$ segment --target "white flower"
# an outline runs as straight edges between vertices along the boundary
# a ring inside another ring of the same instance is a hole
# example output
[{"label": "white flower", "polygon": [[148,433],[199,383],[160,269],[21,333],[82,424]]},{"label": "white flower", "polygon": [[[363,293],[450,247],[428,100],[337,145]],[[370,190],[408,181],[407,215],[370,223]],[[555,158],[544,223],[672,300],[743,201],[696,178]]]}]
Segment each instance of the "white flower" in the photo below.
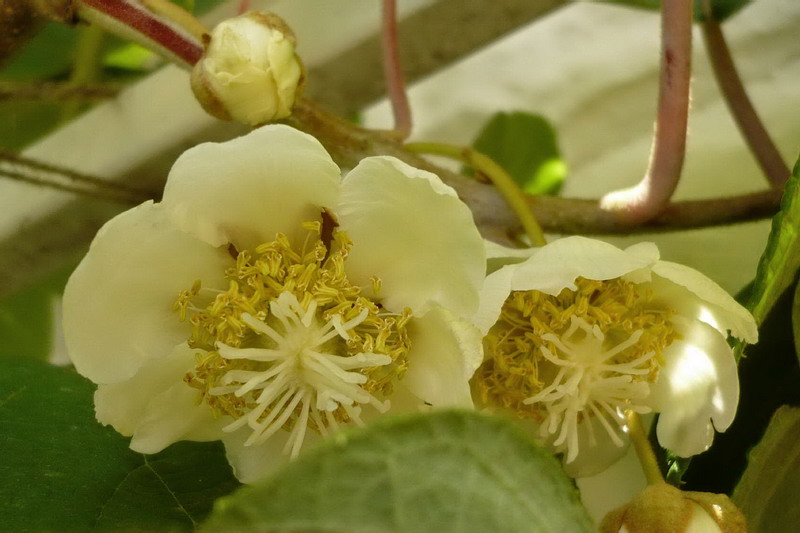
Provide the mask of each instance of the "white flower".
[{"label": "white flower", "polygon": [[567,237],[532,251],[526,261],[508,254],[505,265],[488,276],[482,294],[481,306],[475,322],[485,335],[486,360],[473,378],[474,395],[488,408],[508,410],[538,426],[539,435],[565,455],[565,466],[572,475],[583,476],[601,471],[621,455],[627,442],[625,412],[660,412],[657,431],[660,444],[681,456],[691,456],[709,448],[715,430],[724,431],[733,421],[739,393],[736,363],[726,340],[728,333],[749,343],[757,342],[757,327],[751,315],[714,282],[689,267],[659,260],[658,249],[651,243],[641,243],[622,250],[604,242],[580,237]]},{"label": "white flower", "polygon": [[435,176],[388,157],[366,158],[344,177],[316,139],[285,126],[268,126],[226,143],[201,145],[183,153],[170,172],[162,203],[145,203],[114,218],[103,227],[67,285],[64,300],[64,330],[69,353],[78,371],[99,385],[95,397],[97,419],[132,437],[131,448],[142,453],[155,453],[177,440],[223,440],[236,475],[244,481],[253,481],[288,456],[297,454],[304,442],[391,409],[417,409],[422,406],[472,406],[468,381],[482,359],[480,332],[464,319],[476,311],[485,270],[483,244],[467,207]]},{"label": "white flower", "polygon": [[192,73],[192,88],[198,100],[207,112],[224,120],[234,120],[253,126],[259,125],[289,116],[304,76],[303,68],[299,58],[295,53],[295,38],[289,27],[279,18],[271,13],[251,12],[222,22],[213,29],[203,57],[195,66]]}]

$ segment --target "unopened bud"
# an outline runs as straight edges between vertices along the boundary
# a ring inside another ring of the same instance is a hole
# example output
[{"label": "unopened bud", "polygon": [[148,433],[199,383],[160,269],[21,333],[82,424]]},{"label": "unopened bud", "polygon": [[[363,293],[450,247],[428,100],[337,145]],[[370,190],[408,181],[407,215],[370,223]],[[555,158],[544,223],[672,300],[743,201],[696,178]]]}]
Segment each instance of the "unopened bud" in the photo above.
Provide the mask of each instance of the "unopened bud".
[{"label": "unopened bud", "polygon": [[743,515],[726,495],[697,492],[685,492],[665,483],[648,486],[629,503],[609,513],[603,520],[600,527],[602,533],[746,533],[746,522]]},{"label": "unopened bud", "polygon": [[288,117],[304,80],[304,70],[301,62],[295,51],[296,40],[292,31],[279,17],[271,13],[251,12],[222,22],[212,30],[204,55],[194,68],[192,74],[192,88],[197,99],[208,113],[223,120],[235,120],[253,126]]}]

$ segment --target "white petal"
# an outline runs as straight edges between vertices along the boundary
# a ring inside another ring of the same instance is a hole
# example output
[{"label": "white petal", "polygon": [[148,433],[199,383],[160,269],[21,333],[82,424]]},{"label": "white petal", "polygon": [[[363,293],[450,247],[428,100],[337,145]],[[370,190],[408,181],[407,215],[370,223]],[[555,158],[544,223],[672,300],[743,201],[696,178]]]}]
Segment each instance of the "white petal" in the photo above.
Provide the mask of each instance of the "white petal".
[{"label": "white petal", "polygon": [[[183,344],[176,347],[169,357],[150,363],[128,382],[100,387],[95,397],[98,420],[107,423],[112,420],[134,426],[130,448],[141,453],[157,453],[171,444],[180,440],[206,441],[219,439],[223,436],[222,427],[231,420],[226,417],[215,419],[210,408],[204,403],[198,403],[198,391],[182,381],[186,373],[194,368],[198,350]],[[127,399],[131,402],[127,407],[122,403]]]},{"label": "white petal", "polygon": [[[594,417],[588,417],[577,424],[579,448],[578,454],[572,462],[566,464],[566,443],[554,448],[552,443],[556,438],[558,432],[543,439],[540,425],[529,419],[519,419],[514,416],[513,421],[534,440],[551,448],[557,453],[563,454],[564,461],[562,465],[566,473],[571,477],[578,478],[592,476],[604,471],[626,455],[629,448],[630,442],[627,436],[616,423],[610,422],[616,429],[623,445],[618,447],[609,437],[606,431]],[[505,415],[503,408],[495,410],[484,410],[488,414]],[[586,421],[592,420],[592,430],[595,436],[596,442],[592,444],[588,422]]]},{"label": "white petal", "polygon": [[143,366],[135,376],[123,382],[99,385],[94,397],[97,420],[105,425],[112,425],[116,431],[126,436],[131,436],[139,423],[145,415],[147,406],[151,399],[183,380],[184,375],[195,367],[195,351],[184,345],[178,346],[169,356],[152,360]]},{"label": "white petal", "polygon": [[485,239],[484,242],[487,258],[487,275],[495,272],[504,266],[519,263],[529,258],[537,252],[538,248],[509,248]]},{"label": "white petal", "polygon": [[486,257],[490,260],[494,259],[503,260],[522,260],[526,259],[535,253],[539,248],[511,248],[494,242],[489,240],[484,240],[484,245],[486,252]]},{"label": "white petal", "polygon": [[389,414],[410,413],[429,412],[431,407],[424,402],[420,397],[410,391],[406,385],[404,379],[394,384],[391,395],[389,399],[390,405],[390,409],[384,413],[380,413],[373,406],[367,406],[363,408],[361,417],[364,422],[368,424],[377,417]]},{"label": "white petal", "polygon": [[650,266],[658,262],[660,257],[660,253],[656,245],[651,242],[640,242],[625,248],[624,252],[637,256],[647,263],[648,267],[629,272],[623,276],[624,280],[632,283],[639,284],[652,281],[652,272]]},{"label": "white petal", "polygon": [[232,242],[240,249],[251,249],[257,245],[274,239],[278,231],[297,239],[302,235],[299,226],[302,222],[319,220],[321,209],[336,204],[341,172],[319,142],[311,136],[281,124],[263,127],[236,139],[222,143],[204,143],[188,150],[178,159],[170,172],[165,189],[163,203],[181,228],[216,246]]},{"label": "white petal", "polygon": [[[629,439],[616,423],[608,422],[617,430],[617,434],[623,442],[622,446],[616,445],[598,420],[594,417],[588,417],[578,423],[578,429],[579,451],[575,459],[571,462],[563,464],[565,472],[571,477],[575,478],[592,476],[604,471],[625,456],[630,444]],[[593,445],[590,437],[592,431],[596,439]],[[588,425],[592,424],[591,433]]]},{"label": "white petal", "polygon": [[188,339],[191,326],[181,322],[173,307],[180,290],[191,288],[195,280],[201,279],[204,287],[226,288],[223,278],[224,269],[231,265],[231,258],[224,250],[216,249],[176,229],[167,218],[161,206],[147,202],[112,219],[100,230],[87,254],[67,283],[63,303],[65,341],[71,358],[79,372],[97,383],[114,383],[129,379],[150,359],[167,356],[176,345]]},{"label": "white petal", "polygon": [[[757,326],[750,312],[739,304],[721,287],[701,273],[687,266],[669,262],[659,261],[653,268],[654,273],[680,286],[669,295],[669,305],[686,316],[699,319],[726,333],[730,331],[732,335],[751,344],[757,342],[758,336]],[[660,288],[655,295],[662,296]]]},{"label": "white petal", "polygon": [[487,334],[492,326],[496,323],[500,315],[503,305],[510,294],[512,281],[516,269],[506,266],[489,275],[485,280],[480,293],[480,305],[478,310],[472,321],[479,329],[483,335]]},{"label": "white petal", "polygon": [[[249,484],[253,483],[275,471],[279,467],[289,462],[291,456],[282,452],[289,437],[290,433],[284,430],[279,430],[266,441],[258,445],[250,446],[243,446],[250,434],[246,427],[225,435],[222,440],[225,446],[227,458],[233,469],[234,474],[241,482]],[[322,438],[317,432],[309,429],[304,438],[303,449]]]},{"label": "white petal", "polygon": [[660,258],[660,253],[656,245],[651,242],[640,242],[623,249],[627,253],[639,257],[651,264],[657,262]]},{"label": "white petal", "polygon": [[723,431],[729,427],[735,415],[739,394],[737,367],[731,350],[722,334],[707,324],[696,320],[691,322],[675,321],[683,338],[675,341],[664,351],[665,365],[661,370],[657,382],[652,386],[648,403],[653,410],[660,412],[657,430],[659,442],[683,458],[700,453],[709,447],[713,438],[712,422],[718,431]]},{"label": "white petal", "polygon": [[[586,508],[590,516],[598,523],[611,511],[621,506],[625,505],[648,485],[633,447],[628,446],[624,457],[599,474],[593,476],[576,479],[576,485],[580,491],[581,501]],[[608,489],[613,486],[613,490]]]},{"label": "white petal", "polygon": [[609,280],[652,266],[654,260],[647,254],[641,254],[639,249],[635,249],[633,254],[601,241],[577,236],[573,236],[554,241],[541,248],[527,261],[513,266],[515,272],[512,282],[512,290],[537,290],[547,294],[556,295],[566,288],[576,290],[575,279],[579,277],[595,280]]},{"label": "white petal", "polygon": [[412,341],[409,356],[408,369],[402,382],[414,395],[435,407],[473,407],[469,384],[469,380],[483,360],[481,333],[472,324],[455,319],[447,309],[435,308],[422,317],[413,319],[409,324],[409,332]]},{"label": "white petal", "polygon": [[219,440],[223,435],[222,428],[225,422],[221,419],[215,420],[208,405],[197,403],[197,391],[182,382],[177,382],[165,391],[153,397],[148,404],[145,413],[134,431],[130,446],[134,451],[150,454],[157,453],[173,443],[181,440],[202,441]]},{"label": "white petal", "polygon": [[441,182],[435,175],[411,167],[393,158],[373,157],[362,160],[344,179],[341,202],[336,213],[342,228],[355,244],[346,266],[353,283],[368,287],[372,276],[380,276],[382,283],[381,295],[385,307],[396,312],[408,306],[418,314],[425,313],[434,303],[449,308],[461,317],[474,314],[478,304],[478,291],[485,273],[484,245],[472,218],[471,212],[456,196],[453,190]]}]

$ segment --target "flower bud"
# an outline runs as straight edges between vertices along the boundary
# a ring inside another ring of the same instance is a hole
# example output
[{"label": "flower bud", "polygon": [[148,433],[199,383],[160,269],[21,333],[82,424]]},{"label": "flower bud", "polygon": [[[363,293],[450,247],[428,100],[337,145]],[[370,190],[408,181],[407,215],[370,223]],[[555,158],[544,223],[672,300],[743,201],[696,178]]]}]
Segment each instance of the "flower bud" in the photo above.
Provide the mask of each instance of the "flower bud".
[{"label": "flower bud", "polygon": [[746,522],[743,515],[726,495],[697,492],[685,492],[665,483],[648,486],[629,503],[607,514],[600,525],[600,533],[746,533]]},{"label": "flower bud", "polygon": [[201,105],[209,114],[224,120],[234,120],[253,126],[288,117],[304,79],[304,67],[295,52],[296,41],[293,33],[283,20],[271,13],[252,12],[222,22],[212,30],[203,56],[194,67],[192,74],[192,88]]}]

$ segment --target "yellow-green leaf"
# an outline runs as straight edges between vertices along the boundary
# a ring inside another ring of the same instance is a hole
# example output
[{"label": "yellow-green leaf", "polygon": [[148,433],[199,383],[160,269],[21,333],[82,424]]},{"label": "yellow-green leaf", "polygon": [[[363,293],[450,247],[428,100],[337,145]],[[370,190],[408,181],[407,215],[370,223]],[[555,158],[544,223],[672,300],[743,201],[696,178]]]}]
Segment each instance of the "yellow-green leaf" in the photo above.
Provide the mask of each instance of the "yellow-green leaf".
[{"label": "yellow-green leaf", "polygon": [[800,490],[800,408],[784,407],[776,411],[761,441],[750,453],[748,466],[733,495],[733,500],[746,516],[750,533],[781,533],[795,530],[800,522],[800,506],[797,501]]}]

